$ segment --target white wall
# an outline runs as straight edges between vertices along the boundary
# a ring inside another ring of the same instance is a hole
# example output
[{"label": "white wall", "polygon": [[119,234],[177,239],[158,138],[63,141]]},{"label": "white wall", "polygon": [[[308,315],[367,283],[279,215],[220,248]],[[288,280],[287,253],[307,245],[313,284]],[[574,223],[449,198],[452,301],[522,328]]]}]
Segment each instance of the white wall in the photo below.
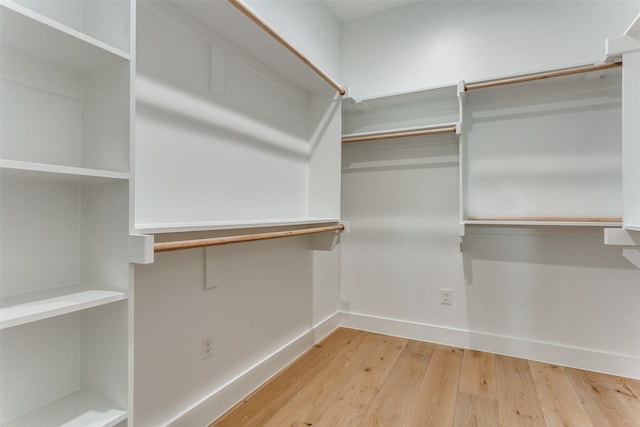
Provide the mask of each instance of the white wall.
[{"label": "white wall", "polygon": [[[337,307],[337,295],[317,298],[320,293],[336,287],[326,281],[315,287],[313,252],[308,251],[305,237],[218,247],[210,255],[218,264],[218,288],[204,290],[205,274],[205,249],[198,249],[156,255],[155,264],[136,267],[135,284],[135,406],[134,419],[136,427],[164,425],[276,352],[317,324],[317,319],[334,313]],[[200,354],[201,336],[214,336],[214,356],[202,362]],[[209,421],[218,415],[211,411]]]},{"label": "white wall", "polygon": [[335,79],[340,80],[340,29],[338,23],[324,3],[320,1],[278,0],[247,0],[246,3],[255,11],[287,41],[316,65]]},{"label": "white wall", "polygon": [[341,28],[341,83],[350,86],[356,99],[456,83],[461,80],[475,80],[525,72],[600,61],[604,58],[605,38],[621,35],[640,10],[640,3],[636,1],[419,1],[413,4],[343,24]]},{"label": "white wall", "polygon": [[[604,246],[602,228],[540,227],[468,227],[463,254],[458,248],[459,170],[456,136],[422,138],[354,144],[343,147],[342,218],[350,223],[350,232],[341,238],[341,309],[352,314],[344,324],[558,363],[640,377],[640,271],[623,258],[620,249]],[[346,84],[351,84],[359,96],[410,90],[454,82],[460,78],[477,78],[601,59],[606,36],[621,34],[640,8],[640,4],[619,2],[472,2],[422,2],[387,13],[343,25],[343,76]],[[453,290],[453,305],[440,305],[440,288]]]}]

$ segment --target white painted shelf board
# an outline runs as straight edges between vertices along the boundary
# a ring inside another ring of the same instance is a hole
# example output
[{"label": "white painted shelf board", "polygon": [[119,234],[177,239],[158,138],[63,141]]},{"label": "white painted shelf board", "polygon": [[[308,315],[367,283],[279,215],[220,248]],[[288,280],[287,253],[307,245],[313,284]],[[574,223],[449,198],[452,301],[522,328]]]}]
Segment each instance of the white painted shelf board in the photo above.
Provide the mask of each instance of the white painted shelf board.
[{"label": "white painted shelf board", "polygon": [[577,221],[519,221],[497,220],[466,220],[462,222],[465,225],[509,225],[527,226],[531,225],[542,226],[574,226],[597,227],[618,227],[622,226],[622,222],[599,222]]},{"label": "white painted shelf board", "polygon": [[[617,67],[610,69],[580,73],[564,76],[534,80],[530,81],[510,84],[506,86],[511,86],[515,85],[524,87],[531,86],[535,87],[536,85],[554,83],[561,84],[574,81],[585,80],[607,76],[621,75],[622,71],[621,67]],[[586,63],[574,64],[556,68],[548,69],[529,70],[522,73],[493,76],[483,79],[477,79],[463,82],[466,84],[471,84],[489,82],[499,80],[521,77],[541,73],[545,73],[593,65],[599,62],[595,61],[590,63]],[[481,91],[489,91],[497,89],[495,88],[487,88],[483,89],[478,89]],[[466,92],[468,94],[478,91],[478,90]]]},{"label": "white painted shelf board", "polygon": [[625,35],[632,37],[636,39],[640,40],[640,14],[639,14],[625,31],[624,34]]},{"label": "white painted shelf board", "polygon": [[129,54],[91,37],[30,10],[9,0],[0,0],[0,39],[3,47],[29,54],[38,58],[84,73],[89,73],[130,60]]},{"label": "white painted shelf board", "polygon": [[[414,131],[436,129],[455,126],[458,124],[455,122],[448,122],[446,123],[441,123],[433,125],[425,126],[408,127],[404,128],[398,128],[390,129],[382,131],[362,132],[346,134],[342,134],[342,138],[346,138],[366,136],[385,135],[383,134]],[[453,136],[456,134],[452,132]]]},{"label": "white painted shelf board", "polygon": [[127,419],[127,412],[106,400],[81,391],[77,391],[71,394],[12,420],[3,423],[0,427],[46,427],[50,426],[63,427],[112,427]]},{"label": "white painted shelf board", "polygon": [[422,101],[427,102],[431,100],[445,98],[450,98],[452,102],[457,102],[457,84],[447,85],[413,91],[402,92],[377,96],[360,99],[348,98],[343,98],[342,105],[343,113],[355,113],[359,111],[357,104],[362,103],[369,109],[374,110],[382,108],[386,108],[408,103],[413,103]]},{"label": "white painted shelf board", "polygon": [[285,219],[248,220],[234,221],[220,221],[203,223],[183,223],[161,224],[137,224],[135,228],[134,234],[155,234],[181,232],[206,231],[271,227],[318,224],[333,223],[339,222],[340,218],[289,218]]},{"label": "white painted shelf board", "polygon": [[640,233],[640,225],[624,225],[623,228],[627,230],[635,231],[639,231]]},{"label": "white painted shelf board", "polygon": [[86,286],[76,285],[4,297],[0,299],[0,329],[6,328],[70,313],[127,299],[127,294],[122,292],[105,290],[92,289]]},{"label": "white painted shelf board", "polygon": [[0,159],[0,168],[3,177],[13,176],[34,177],[44,177],[47,179],[54,179],[80,181],[88,181],[93,182],[97,181],[120,180],[130,180],[130,174],[125,172],[110,171],[49,164],[22,161],[14,160]]},{"label": "white painted shelf board", "polygon": [[[182,8],[231,41],[237,46],[262,62],[270,68],[286,78],[300,88],[308,92],[331,89],[328,84],[305,64],[227,1],[215,1],[186,0],[176,3]],[[306,58],[313,62],[313,58]],[[304,56],[306,52],[301,52]]]}]

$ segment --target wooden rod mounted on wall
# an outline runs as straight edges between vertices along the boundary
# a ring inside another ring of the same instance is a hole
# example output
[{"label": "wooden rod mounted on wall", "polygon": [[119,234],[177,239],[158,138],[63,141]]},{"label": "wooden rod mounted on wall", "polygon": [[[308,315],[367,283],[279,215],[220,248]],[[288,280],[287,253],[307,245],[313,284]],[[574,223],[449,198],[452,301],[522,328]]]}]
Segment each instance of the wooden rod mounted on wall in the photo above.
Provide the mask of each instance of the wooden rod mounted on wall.
[{"label": "wooden rod mounted on wall", "polygon": [[236,243],[264,240],[307,235],[330,232],[340,232],[346,228],[342,223],[337,225],[284,231],[260,233],[222,237],[208,238],[178,241],[154,243],[154,253],[162,252],[222,245]]},{"label": "wooden rod mounted on wall", "polygon": [[427,135],[447,133],[456,133],[456,125],[451,126],[422,129],[418,130],[400,131],[396,132],[380,133],[365,135],[345,137],[342,138],[342,143],[346,143],[370,141],[381,140],[396,138]]},{"label": "wooden rod mounted on wall", "polygon": [[622,66],[622,62],[618,62],[614,63],[604,63],[577,67],[526,75],[502,79],[489,81],[465,84],[465,91],[499,86],[511,84],[552,78],[596,71],[600,71],[620,67]]},{"label": "wooden rod mounted on wall", "polygon": [[282,37],[261,18],[240,0],[228,0],[233,6],[250,19],[263,30],[305,64],[332,87],[341,95],[345,95],[346,91],[342,86],[314,64],[305,56],[296,49]]}]

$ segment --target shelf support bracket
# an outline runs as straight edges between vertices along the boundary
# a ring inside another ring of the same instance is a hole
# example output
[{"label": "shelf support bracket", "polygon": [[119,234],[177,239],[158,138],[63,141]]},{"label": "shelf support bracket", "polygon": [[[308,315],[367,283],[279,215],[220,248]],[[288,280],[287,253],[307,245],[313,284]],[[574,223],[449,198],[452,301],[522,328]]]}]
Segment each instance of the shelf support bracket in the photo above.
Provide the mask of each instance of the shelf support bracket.
[{"label": "shelf support bracket", "polygon": [[604,241],[605,245],[622,246],[623,256],[639,269],[640,267],[640,231],[633,231],[620,228],[607,228],[605,231]]},{"label": "shelf support bracket", "polygon": [[154,262],[154,235],[130,234],[129,237],[129,262],[137,264],[150,264]]},{"label": "shelf support bracket", "polygon": [[623,249],[623,256],[638,268],[640,269],[640,248],[636,247],[626,247],[624,248]]}]

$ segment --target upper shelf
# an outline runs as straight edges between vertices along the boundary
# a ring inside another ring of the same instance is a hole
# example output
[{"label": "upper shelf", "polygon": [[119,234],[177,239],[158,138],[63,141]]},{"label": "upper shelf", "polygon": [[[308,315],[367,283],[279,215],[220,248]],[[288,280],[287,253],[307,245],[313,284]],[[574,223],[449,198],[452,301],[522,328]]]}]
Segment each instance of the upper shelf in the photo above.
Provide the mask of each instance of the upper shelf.
[{"label": "upper shelf", "polygon": [[24,177],[37,177],[42,176],[51,179],[94,182],[98,181],[117,180],[129,180],[129,174],[124,172],[111,171],[47,164],[22,161],[12,160],[0,159],[0,169],[3,177],[13,176]]},{"label": "upper shelf", "polygon": [[156,234],[182,232],[215,231],[218,230],[241,229],[271,227],[317,224],[332,223],[338,222],[340,218],[286,218],[284,219],[246,220],[187,223],[155,224],[136,224],[135,233],[146,234]]},{"label": "upper shelf", "polygon": [[379,97],[364,99],[345,98],[342,103],[343,121],[343,138],[359,137],[384,133],[396,133],[417,130],[434,129],[454,126],[459,119],[457,85],[450,85],[439,87],[412,92],[392,94]]},{"label": "upper shelf", "polygon": [[[328,82],[314,70],[319,68],[298,52],[254,13],[254,18],[250,18],[238,9],[247,7],[241,2],[219,1],[182,0],[176,3],[191,14],[247,52],[296,85],[306,91],[310,92],[325,90],[329,87]],[[284,43],[275,39],[272,33]],[[320,73],[326,74],[321,69]],[[252,21],[255,17],[256,21]]]},{"label": "upper shelf", "polygon": [[621,62],[612,62],[608,63],[590,64],[530,73],[473,82],[464,82],[464,90],[468,91],[472,90],[490,88],[507,85],[527,83],[531,84],[541,80],[554,79],[556,82],[560,77],[566,81],[572,79],[579,79],[598,78],[606,75],[617,74],[621,73]]},{"label": "upper shelf", "polygon": [[441,99],[449,99],[455,102],[457,95],[457,84],[442,86],[407,92],[396,93],[373,97],[360,99],[348,98],[343,99],[343,113],[347,114],[387,109],[407,104],[426,103]]},{"label": "upper shelf", "polygon": [[535,225],[558,226],[572,226],[595,227],[619,227],[623,224],[621,218],[580,218],[558,217],[548,217],[544,218],[532,217],[518,217],[510,218],[506,217],[498,218],[480,218],[470,217],[462,222],[466,225],[505,225],[524,226]]},{"label": "upper shelf", "polygon": [[[51,63],[59,64],[83,73],[90,73],[129,60],[130,55],[105,43],[30,10],[9,0],[0,0],[0,24],[1,32],[0,36],[2,47],[22,52],[36,57]],[[42,40],[48,41],[43,44]]]}]

